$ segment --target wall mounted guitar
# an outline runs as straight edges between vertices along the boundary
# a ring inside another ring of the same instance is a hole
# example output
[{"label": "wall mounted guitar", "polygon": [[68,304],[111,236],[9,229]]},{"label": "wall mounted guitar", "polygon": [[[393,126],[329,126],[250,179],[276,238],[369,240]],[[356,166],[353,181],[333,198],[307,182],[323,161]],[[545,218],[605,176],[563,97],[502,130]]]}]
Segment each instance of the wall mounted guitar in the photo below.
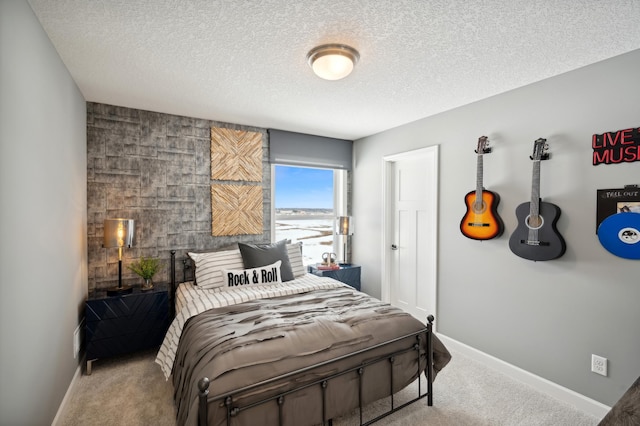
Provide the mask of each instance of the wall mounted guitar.
[{"label": "wall mounted guitar", "polygon": [[477,175],[476,190],[466,194],[465,201],[467,208],[466,212],[460,223],[460,229],[463,235],[469,238],[477,240],[488,240],[500,236],[504,230],[504,226],[502,220],[497,212],[497,208],[500,198],[498,194],[483,188],[483,155],[491,152],[487,136],[481,136],[478,141],[476,150],[477,156]]},{"label": "wall mounted guitar", "polygon": [[509,246],[512,252],[518,256],[532,261],[544,261],[559,258],[565,253],[566,247],[565,241],[556,228],[556,224],[561,213],[560,208],[554,204],[540,201],[540,164],[542,160],[546,160],[551,157],[546,153],[548,146],[545,139],[541,138],[534,141],[533,155],[530,157],[533,161],[531,201],[520,204],[516,209],[516,214],[518,221],[518,226],[511,235],[509,242]]}]

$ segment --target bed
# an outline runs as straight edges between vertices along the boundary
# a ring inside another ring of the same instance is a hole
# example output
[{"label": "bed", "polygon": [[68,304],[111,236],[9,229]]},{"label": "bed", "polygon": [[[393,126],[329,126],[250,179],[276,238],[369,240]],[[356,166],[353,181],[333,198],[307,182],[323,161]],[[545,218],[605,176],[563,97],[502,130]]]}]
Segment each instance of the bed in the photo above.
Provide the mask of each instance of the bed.
[{"label": "bed", "polygon": [[[189,253],[195,264],[195,280],[190,280],[183,268],[183,279],[177,284],[173,251],[171,273],[174,292],[175,316],[156,358],[166,378],[173,381],[178,425],[301,425],[331,424],[332,420],[360,408],[360,424],[369,424],[409,404],[426,397],[429,405],[433,403],[433,379],[451,358],[449,352],[432,332],[432,315],[425,325],[402,311],[332,279],[305,273],[298,244],[279,243],[252,247],[278,248],[266,261],[260,252],[257,260],[231,249],[209,254]],[[423,372],[427,380],[426,391],[419,385],[416,397],[402,404],[394,404],[393,395],[417,379]],[[386,397],[391,397],[390,410],[372,419],[364,419],[362,415],[364,405]],[[265,263],[256,268],[251,262]]]}]

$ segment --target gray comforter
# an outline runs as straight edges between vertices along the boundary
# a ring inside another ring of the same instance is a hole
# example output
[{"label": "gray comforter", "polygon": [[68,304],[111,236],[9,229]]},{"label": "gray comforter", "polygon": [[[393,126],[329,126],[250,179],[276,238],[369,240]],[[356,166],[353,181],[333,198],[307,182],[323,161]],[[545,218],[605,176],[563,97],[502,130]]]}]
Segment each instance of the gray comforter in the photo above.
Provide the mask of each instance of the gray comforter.
[{"label": "gray comforter", "polygon": [[[425,328],[423,324],[402,311],[367,295],[347,288],[338,288],[269,299],[256,300],[232,306],[208,310],[188,320],[181,336],[173,371],[173,380],[179,425],[195,425],[197,421],[197,381],[203,377],[211,379],[210,398],[301,368],[344,355]],[[266,389],[258,389],[234,397],[234,402],[243,403],[254,401],[259,397],[272,394],[358,364],[366,360],[410,345],[415,339],[402,342],[367,353],[356,360],[347,360],[308,372],[301,377],[269,385]],[[300,426],[306,424],[319,424],[322,420],[321,390],[314,386],[286,397],[283,407],[285,424]],[[331,381],[328,387],[327,413],[330,418],[344,414],[358,406],[357,377],[354,373]],[[382,363],[367,368],[364,378],[364,402],[371,402],[389,394],[389,363]],[[242,412],[234,421],[233,425],[277,424],[278,405],[274,402]],[[418,377],[418,365],[414,355],[397,357],[394,363],[394,393]],[[437,374],[449,361],[450,354],[441,342],[434,336],[434,369]],[[226,413],[222,400],[209,403],[209,425],[224,425]],[[426,364],[423,352],[421,364],[422,370]]]}]

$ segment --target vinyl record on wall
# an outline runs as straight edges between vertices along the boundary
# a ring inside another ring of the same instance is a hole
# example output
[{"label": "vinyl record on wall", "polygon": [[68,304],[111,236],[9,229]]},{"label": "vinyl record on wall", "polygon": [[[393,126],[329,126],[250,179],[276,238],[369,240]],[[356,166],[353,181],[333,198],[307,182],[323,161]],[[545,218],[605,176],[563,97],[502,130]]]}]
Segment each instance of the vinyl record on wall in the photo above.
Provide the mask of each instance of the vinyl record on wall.
[{"label": "vinyl record on wall", "polygon": [[624,212],[611,215],[602,221],[598,228],[598,237],[604,248],[616,256],[629,259],[640,259],[640,213],[630,212]]},{"label": "vinyl record on wall", "polygon": [[597,190],[597,206],[596,233],[598,233],[599,225],[607,218],[614,214],[631,211],[632,212],[640,213],[640,188],[635,184],[630,185],[625,185],[624,188],[608,189],[601,189]]}]

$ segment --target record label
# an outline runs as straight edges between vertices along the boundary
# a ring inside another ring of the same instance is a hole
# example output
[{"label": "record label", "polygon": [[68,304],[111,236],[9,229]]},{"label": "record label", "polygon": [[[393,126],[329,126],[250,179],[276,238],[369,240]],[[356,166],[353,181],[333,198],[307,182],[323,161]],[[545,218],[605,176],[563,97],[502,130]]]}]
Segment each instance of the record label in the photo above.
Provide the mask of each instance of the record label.
[{"label": "record label", "polygon": [[603,247],[614,255],[624,258],[631,259],[640,259],[640,213],[630,212],[624,212],[611,215],[601,222],[598,228],[598,237]]}]

